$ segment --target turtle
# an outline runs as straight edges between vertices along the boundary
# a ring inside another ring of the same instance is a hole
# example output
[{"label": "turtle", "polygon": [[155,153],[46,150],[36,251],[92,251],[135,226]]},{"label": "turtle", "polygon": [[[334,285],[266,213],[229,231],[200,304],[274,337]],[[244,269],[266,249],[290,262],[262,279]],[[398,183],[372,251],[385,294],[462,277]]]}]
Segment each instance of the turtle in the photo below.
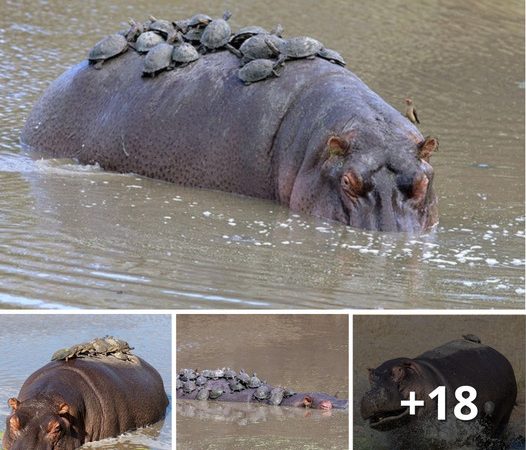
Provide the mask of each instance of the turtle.
[{"label": "turtle", "polygon": [[209,392],[209,398],[212,399],[216,399],[220,397],[224,392],[222,389],[211,389]]},{"label": "turtle", "polygon": [[165,42],[163,42],[158,44],[149,51],[144,59],[143,76],[154,76],[161,71],[167,69],[171,69],[172,59],[173,46]]},{"label": "turtle", "polygon": [[271,34],[267,30],[261,27],[257,26],[248,26],[242,28],[232,35],[229,42],[234,47],[239,49],[242,44],[248,39],[253,36],[258,35],[266,35]]},{"label": "turtle", "polygon": [[315,55],[319,57],[327,60],[332,63],[344,66],[346,65],[346,63],[342,56],[337,52],[333,50],[323,47],[323,48],[319,50]]},{"label": "turtle", "polygon": [[153,16],[150,16],[150,22],[148,29],[149,31],[153,31],[159,34],[166,39],[172,38],[176,31],[175,27],[173,23],[167,20],[158,19]]},{"label": "turtle", "polygon": [[231,35],[231,27],[227,22],[231,15],[230,11],[225,11],[222,19],[216,19],[211,21],[204,30],[200,40],[202,51],[214,51],[220,48],[224,47],[241,57],[239,50],[230,45],[229,42]]},{"label": "turtle", "polygon": [[60,349],[54,352],[51,358],[51,361],[62,360],[67,360],[68,356],[69,358],[70,352],[69,348],[62,348],[64,349]]},{"label": "turtle", "polygon": [[188,381],[195,380],[197,377],[197,375],[193,369],[189,369],[185,368],[180,371],[179,376],[183,381]]},{"label": "turtle", "polygon": [[197,394],[196,399],[199,400],[208,400],[210,394],[210,390],[208,389],[200,389]]},{"label": "turtle", "polygon": [[111,354],[111,355],[116,358],[123,361],[127,361],[129,360],[128,355],[125,354],[125,353],[118,351]]},{"label": "turtle", "polygon": [[181,19],[173,22],[173,24],[176,30],[179,31],[184,34],[185,33],[189,30],[189,27],[190,19]]},{"label": "turtle", "polygon": [[240,382],[234,379],[232,380],[230,380],[229,385],[230,389],[232,392],[236,392],[241,391],[246,389],[244,385]]},{"label": "turtle", "polygon": [[257,377],[256,373],[254,373],[249,382],[248,385],[249,388],[259,388],[261,385],[262,384],[260,379]]},{"label": "turtle", "polygon": [[158,34],[152,31],[146,31],[139,36],[136,41],[134,45],[133,44],[134,49],[140,53],[146,53],[152,48],[161,43],[165,42],[164,38]]},{"label": "turtle", "polygon": [[199,13],[189,18],[191,19],[186,19],[188,20],[187,27],[193,28],[196,27],[203,27],[207,26],[211,21],[212,23],[212,18],[205,14]]},{"label": "turtle", "polygon": [[265,35],[263,34],[258,34],[247,39],[241,46],[239,50],[242,54],[241,63],[242,66],[255,59],[266,59],[273,58],[279,55],[281,47],[285,46],[285,41],[277,36],[270,34]]},{"label": "turtle", "polygon": [[237,376],[237,379],[242,383],[245,385],[248,385],[250,381],[251,377],[242,369],[241,370]]},{"label": "turtle", "polygon": [[271,391],[269,386],[265,385],[262,385],[258,387],[254,393],[254,397],[258,400],[264,400],[268,399],[271,395]]},{"label": "turtle", "polygon": [[295,37],[285,40],[284,45],[280,46],[280,51],[287,56],[287,59],[298,59],[303,58],[314,59],[316,54],[323,48],[323,45],[318,41],[312,38],[304,36]]},{"label": "turtle", "polygon": [[107,342],[103,339],[98,338],[100,339],[95,339],[90,343],[94,351],[98,354],[102,354],[106,355],[109,351],[110,347]]},{"label": "turtle", "polygon": [[288,388],[284,388],[283,390],[283,394],[285,398],[288,397],[295,395],[297,393],[293,390]]},{"label": "turtle", "polygon": [[185,381],[183,384],[182,388],[185,393],[190,393],[197,389],[196,385],[194,381]]},{"label": "turtle", "polygon": [[108,351],[111,352],[120,351],[124,353],[128,353],[132,349],[126,341],[121,340],[117,339],[112,336],[105,336],[104,340],[108,346]]},{"label": "turtle", "polygon": [[195,382],[197,386],[202,386],[206,384],[208,380],[207,379],[207,378],[201,375],[199,375],[195,380]]},{"label": "turtle", "polygon": [[89,51],[88,58],[90,63],[93,64],[95,69],[100,69],[105,61],[113,57],[120,55],[128,49],[128,42],[125,37],[120,34],[114,34],[107,36],[98,42],[97,42],[93,48]]},{"label": "turtle", "polygon": [[135,21],[134,19],[130,18],[128,22],[130,26],[129,30],[124,30],[123,35],[129,43],[130,42],[135,42],[139,36],[139,35],[145,31],[143,24]]},{"label": "turtle", "polygon": [[217,369],[213,370],[203,370],[201,373],[202,376],[209,378],[216,379],[220,378],[224,376],[224,370],[222,369]]},{"label": "turtle", "polygon": [[233,370],[229,368],[228,368],[224,370],[224,378],[229,379],[235,379],[237,375],[237,373]]},{"label": "turtle", "polygon": [[177,378],[176,383],[176,389],[179,389],[183,387],[183,381],[179,378]]},{"label": "turtle", "polygon": [[466,334],[461,336],[466,340],[476,343],[481,343],[481,339],[477,336],[473,334]]},{"label": "turtle", "polygon": [[183,67],[194,61],[196,61],[200,56],[196,49],[191,44],[187,43],[182,43],[173,47],[172,58],[173,62],[180,67]]},{"label": "turtle", "polygon": [[270,404],[275,406],[279,406],[283,400],[284,396],[284,389],[282,388],[276,387],[278,388],[273,388],[270,392],[270,397],[269,402]]},{"label": "turtle", "polygon": [[238,70],[238,78],[246,84],[244,85],[249,85],[252,83],[263,80],[273,75],[279,77],[280,75],[277,69],[281,68],[286,58],[282,56],[278,61],[275,61],[267,59],[256,59],[251,61]]}]

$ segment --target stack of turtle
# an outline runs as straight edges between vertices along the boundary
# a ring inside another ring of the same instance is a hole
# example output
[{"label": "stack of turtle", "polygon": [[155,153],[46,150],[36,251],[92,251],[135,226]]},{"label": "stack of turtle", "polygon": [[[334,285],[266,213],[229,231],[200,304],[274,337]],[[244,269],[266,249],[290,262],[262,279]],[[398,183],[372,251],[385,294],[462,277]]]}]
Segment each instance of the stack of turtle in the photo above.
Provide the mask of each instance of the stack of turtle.
[{"label": "stack of turtle", "polygon": [[[197,390],[197,394],[196,399],[201,400],[217,399],[225,393],[230,393],[239,392],[248,389],[254,389],[253,399],[277,406],[280,405],[283,399],[297,394],[290,389],[279,387],[272,387],[266,384],[265,380],[260,380],[255,373],[251,376],[242,369],[239,373],[229,368],[211,370],[207,369],[200,371],[185,368],[179,371],[176,383],[176,389],[180,389],[185,393],[191,393]],[[228,387],[228,391],[210,386],[210,380],[225,380]]]},{"label": "stack of turtle", "polygon": [[145,54],[143,72],[144,76],[154,76],[163,71],[185,66],[195,61],[205,54],[211,52],[227,50],[239,57],[241,67],[238,72],[238,78],[247,85],[270,77],[279,75],[286,61],[298,59],[312,59],[319,57],[343,66],[346,64],[341,55],[335,51],[326,48],[318,40],[305,36],[283,39],[283,28],[279,25],[270,32],[259,26],[245,27],[233,34],[228,21],[232,14],[227,10],[221,18],[213,19],[205,14],[197,14],[190,18],[173,21],[158,19],[152,16],[147,21],[140,23],[130,19],[130,28],[106,37],[100,41],[90,50],[88,58],[95,68],[100,69],[104,61],[117,56],[131,48],[141,54]]},{"label": "stack of turtle", "polygon": [[98,357],[109,356],[114,357],[120,360],[127,361],[136,362],[136,358],[130,351],[134,349],[127,342],[110,336],[106,336],[103,338],[96,338],[90,341],[72,346],[68,348],[64,348],[57,351],[53,354],[51,359],[52,361],[61,360],[67,361],[73,358],[79,358]]}]

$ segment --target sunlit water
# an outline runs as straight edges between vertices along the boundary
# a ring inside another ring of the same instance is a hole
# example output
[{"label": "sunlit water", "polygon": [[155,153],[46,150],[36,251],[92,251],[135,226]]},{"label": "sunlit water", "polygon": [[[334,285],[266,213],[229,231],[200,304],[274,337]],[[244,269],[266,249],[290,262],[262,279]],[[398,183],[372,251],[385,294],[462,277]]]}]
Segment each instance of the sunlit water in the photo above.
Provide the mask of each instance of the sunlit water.
[{"label": "sunlit water", "polygon": [[[17,2],[0,0],[0,120],[0,307],[13,308],[503,308],[524,308],[524,94],[523,5],[519,1],[496,6],[491,2],[426,2],[403,3],[326,1],[313,3],[280,1],[268,5],[236,2],[110,2]],[[52,80],[70,66],[84,58],[89,48],[104,35],[120,29],[129,16],[144,20],[150,14],[167,18],[186,17],[200,9],[219,16],[227,7],[233,12],[232,27],[258,23],[270,29],[281,22],[287,35],[309,34],[344,54],[348,67],[395,107],[403,109],[403,98],[412,96],[420,113],[422,134],[438,135],[441,145],[432,161],[436,170],[435,187],[440,200],[441,222],[434,232],[419,236],[363,232],[343,225],[296,214],[270,202],[217,192],[196,190],[129,175],[112,174],[64,160],[40,160],[38,155],[24,153],[19,144],[19,132],[34,102]]]},{"label": "sunlit water", "polygon": [[[228,366],[236,370],[244,369],[251,374],[255,371],[258,376],[272,385],[289,387],[298,392],[324,392],[345,399],[349,398],[348,385],[348,315],[259,315],[177,315],[177,369],[188,367],[202,369]],[[276,449],[304,448],[348,449],[348,432],[349,410],[324,411],[253,404],[241,404],[216,401],[178,401],[176,406],[177,428],[177,448],[188,450],[207,449],[245,449],[249,448]]]},{"label": "sunlit water", "polygon": [[153,366],[160,374],[170,401],[165,421],[113,438],[87,444],[81,448],[114,449],[131,449],[170,450],[172,439],[171,414],[171,320],[170,316],[152,315],[148,316],[130,315],[6,315],[0,315],[0,352],[2,356],[0,367],[0,431],[5,431],[5,419],[11,413],[6,401],[11,397],[16,397],[24,381],[35,371],[49,362],[53,354],[56,350],[110,334],[126,341],[134,348],[133,353],[141,357]]}]

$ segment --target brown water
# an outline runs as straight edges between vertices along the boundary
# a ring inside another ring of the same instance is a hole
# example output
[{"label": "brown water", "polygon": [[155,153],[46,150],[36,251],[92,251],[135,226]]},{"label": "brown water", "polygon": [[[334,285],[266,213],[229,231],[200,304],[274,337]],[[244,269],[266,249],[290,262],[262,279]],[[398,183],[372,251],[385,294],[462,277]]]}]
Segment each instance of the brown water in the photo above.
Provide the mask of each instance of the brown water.
[{"label": "brown water", "polygon": [[[336,1],[214,2],[122,1],[42,2],[0,0],[0,307],[11,308],[345,308],[524,308],[524,3],[483,1],[359,2]],[[226,7],[233,12],[232,26],[258,24],[271,28],[281,22],[287,35],[309,34],[342,53],[351,69],[392,105],[402,109],[405,96],[412,96],[420,113],[422,133],[440,136],[440,152],[433,157],[442,221],[435,232],[421,236],[370,233],[292,213],[270,202],[221,193],[195,190],[128,175],[105,173],[61,160],[39,160],[36,155],[25,155],[18,144],[19,132],[32,105],[49,83],[68,67],[84,58],[89,48],[104,35],[120,29],[129,16],[144,20],[149,14],[169,18],[187,17],[200,9],[219,16]]]},{"label": "brown water", "polygon": [[353,317],[353,449],[358,450],[389,450],[385,433],[374,431],[360,418],[360,402],[363,395],[369,388],[368,373],[367,368],[374,368],[386,361],[394,358],[405,357],[413,358],[427,351],[453,340],[461,338],[463,334],[471,333],[479,337],[482,343],[492,347],[504,355],[511,362],[518,385],[517,405],[513,410],[508,427],[507,435],[511,440],[520,435],[525,436],[525,390],[526,320],[525,316],[498,316],[494,315],[478,316],[355,316]]},{"label": "brown water", "polygon": [[[24,381],[35,371],[49,362],[52,355],[56,350],[109,334],[127,341],[134,348],[133,353],[143,358],[159,372],[163,380],[165,389],[171,402],[171,317],[166,315],[47,315],[20,315],[2,314],[0,318],[0,352],[1,356],[0,373],[0,432],[5,432],[5,419],[11,413],[6,401],[11,397],[16,397]],[[81,448],[129,450],[168,450],[172,449],[171,403],[164,421],[133,432],[126,433],[118,437],[87,444]]]},{"label": "brown water", "polygon": [[[256,372],[258,376],[271,384],[290,387],[299,392],[325,392],[333,396],[338,391],[338,398],[349,398],[348,383],[348,315],[177,315],[177,367],[212,368],[228,366],[237,370],[244,368],[248,373]],[[258,448],[267,449],[304,448],[343,449],[348,448],[348,411],[336,410],[325,412],[295,408],[223,403],[212,401],[187,401],[177,401],[177,449],[237,449]]]}]

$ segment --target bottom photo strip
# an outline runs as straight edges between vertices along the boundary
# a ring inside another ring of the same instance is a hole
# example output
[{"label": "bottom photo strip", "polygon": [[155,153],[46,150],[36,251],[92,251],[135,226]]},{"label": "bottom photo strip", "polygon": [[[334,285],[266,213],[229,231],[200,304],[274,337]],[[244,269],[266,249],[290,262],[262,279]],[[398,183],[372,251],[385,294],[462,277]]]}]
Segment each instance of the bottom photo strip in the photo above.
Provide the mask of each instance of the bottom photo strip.
[{"label": "bottom photo strip", "polygon": [[522,314],[418,314],[373,312],[333,313],[139,313],[134,311],[123,313],[32,313],[0,314],[1,385],[0,390],[0,435],[3,449],[152,449],[292,449],[425,450],[429,449],[516,450],[525,448],[525,392],[526,316]]}]

